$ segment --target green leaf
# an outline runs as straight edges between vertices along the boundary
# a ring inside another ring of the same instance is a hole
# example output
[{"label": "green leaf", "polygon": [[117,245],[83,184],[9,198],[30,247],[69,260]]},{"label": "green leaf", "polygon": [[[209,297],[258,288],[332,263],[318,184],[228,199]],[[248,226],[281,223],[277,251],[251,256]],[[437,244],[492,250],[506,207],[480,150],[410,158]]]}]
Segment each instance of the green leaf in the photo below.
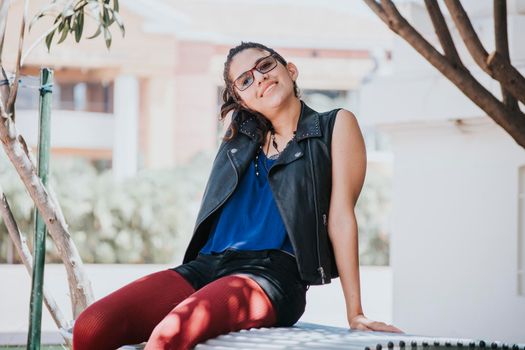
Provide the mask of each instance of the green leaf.
[{"label": "green leaf", "polygon": [[28,27],[28,31],[30,31],[33,25],[41,18],[45,16],[45,12],[43,11],[41,11],[41,12],[34,16],[30,23],[29,23]]},{"label": "green leaf", "polygon": [[111,45],[112,38],[111,33],[108,28],[104,27],[104,36],[106,44],[106,47],[109,49]]},{"label": "green leaf", "polygon": [[64,27],[65,27],[65,20],[61,21],[58,27],[58,32],[62,32]]},{"label": "green leaf", "polygon": [[[110,30],[111,25],[117,24],[121,33],[122,37],[125,37],[125,28],[123,20],[121,16],[118,12],[120,8],[119,0],[75,0],[73,5],[61,9],[57,9],[59,12],[54,19],[54,25],[58,26],[54,31],[46,36],[46,45],[49,51],[53,39],[56,32],[58,37],[57,45],[65,41],[70,32],[77,43],[82,39],[85,24],[86,6],[88,6],[88,11],[91,5],[97,5],[95,22],[97,23],[97,28],[95,33],[86,39],[92,39],[98,37],[103,31],[105,44],[109,50],[112,42],[112,34]],[[46,9],[40,11],[32,20],[29,26],[30,28],[39,18],[53,14]],[[50,0],[53,7],[56,7],[57,0]]]},{"label": "green leaf", "polygon": [[74,32],[74,24],[76,21],[76,16],[72,16],[74,17],[69,17],[68,20],[68,24],[69,32],[72,33]]},{"label": "green leaf", "polygon": [[83,7],[82,9],[77,17],[77,20],[75,28],[75,39],[77,43],[80,41],[82,35],[84,23],[84,12]]},{"label": "green leaf", "polygon": [[66,38],[69,31],[69,24],[67,20],[66,19],[63,23],[65,24],[62,31],[62,34],[58,42],[56,43],[58,44],[62,43]]},{"label": "green leaf", "polygon": [[73,7],[74,11],[77,12],[84,9],[88,3],[88,0],[79,0],[81,1],[77,1],[77,2]]},{"label": "green leaf", "polygon": [[54,24],[55,24],[62,18],[62,14],[60,12],[59,16],[58,14],[53,23]]},{"label": "green leaf", "polygon": [[113,14],[114,18],[118,25],[123,37],[125,36],[125,28],[121,17],[119,13],[117,12],[113,12]]},{"label": "green leaf", "polygon": [[50,49],[53,37],[56,30],[53,30],[52,32],[47,35],[45,39],[45,43],[48,49],[48,53],[50,50]]},{"label": "green leaf", "polygon": [[111,16],[109,22],[108,21],[107,27],[110,27],[115,21],[114,16]]},{"label": "green leaf", "polygon": [[106,27],[110,25],[110,18],[109,11],[104,5],[103,9],[103,13],[102,20]]}]

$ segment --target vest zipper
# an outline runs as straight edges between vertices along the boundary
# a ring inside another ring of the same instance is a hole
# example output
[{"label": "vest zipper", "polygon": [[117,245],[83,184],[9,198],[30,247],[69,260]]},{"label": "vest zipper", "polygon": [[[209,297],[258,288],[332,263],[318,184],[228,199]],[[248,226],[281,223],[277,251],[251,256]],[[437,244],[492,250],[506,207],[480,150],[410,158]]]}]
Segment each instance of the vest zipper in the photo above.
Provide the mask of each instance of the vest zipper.
[{"label": "vest zipper", "polygon": [[314,196],[314,204],[316,223],[316,242],[318,262],[318,266],[317,270],[321,277],[321,283],[325,285],[326,276],[323,268],[321,264],[320,249],[319,245],[320,243],[318,223],[318,217],[317,198],[316,193],[315,178],[313,162],[311,148],[310,143],[310,139],[307,140],[308,146],[310,163],[310,167],[312,176],[312,181]]}]

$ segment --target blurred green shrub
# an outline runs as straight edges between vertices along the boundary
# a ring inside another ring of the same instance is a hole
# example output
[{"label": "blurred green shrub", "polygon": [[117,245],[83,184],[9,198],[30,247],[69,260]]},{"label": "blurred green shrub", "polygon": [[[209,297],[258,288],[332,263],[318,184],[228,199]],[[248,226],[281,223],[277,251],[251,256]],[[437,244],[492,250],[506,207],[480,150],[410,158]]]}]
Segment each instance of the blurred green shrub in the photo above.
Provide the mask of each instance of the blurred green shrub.
[{"label": "blurred green shrub", "polygon": [[378,163],[369,163],[365,180],[355,211],[358,224],[360,261],[360,265],[374,265],[385,266],[389,265],[389,217],[391,205],[392,174],[390,165]]},{"label": "blurred green shrub", "polygon": [[[175,258],[175,254],[181,252],[181,246],[191,233],[196,210],[202,195],[211,162],[211,157],[200,154],[187,165],[178,167],[172,170],[147,170],[139,172],[135,177],[119,182],[113,181],[111,171],[98,172],[91,162],[81,158],[53,159],[51,163],[52,172],[50,182],[55,191],[64,213],[70,232],[84,262],[89,263],[169,263]],[[22,232],[30,239],[33,231],[32,225],[34,212],[32,203],[12,165],[1,155],[0,160],[0,181]],[[4,225],[0,223],[0,262],[6,262],[9,238]],[[52,242],[51,238],[47,238],[47,262],[61,262]],[[17,253],[14,252],[15,261],[19,262]]]}]

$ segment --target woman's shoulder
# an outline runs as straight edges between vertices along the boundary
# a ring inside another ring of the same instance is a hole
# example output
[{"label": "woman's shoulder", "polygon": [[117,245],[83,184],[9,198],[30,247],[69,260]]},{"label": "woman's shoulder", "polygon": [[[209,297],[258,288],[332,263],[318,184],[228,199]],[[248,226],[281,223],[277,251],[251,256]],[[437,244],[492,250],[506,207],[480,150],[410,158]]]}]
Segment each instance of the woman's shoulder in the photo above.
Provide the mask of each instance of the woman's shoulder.
[{"label": "woman's shoulder", "polygon": [[332,144],[333,146],[356,150],[364,147],[364,141],[358,120],[355,115],[355,114],[348,110],[342,108],[337,111],[332,134]]},{"label": "woman's shoulder", "polygon": [[354,132],[359,129],[356,117],[354,113],[344,108],[340,107],[341,108],[335,108],[324,112],[318,113],[321,125],[323,129],[328,131],[329,135],[333,137],[336,135],[334,130],[338,130],[338,133]]},{"label": "woman's shoulder", "polygon": [[359,124],[357,118],[354,113],[344,108],[337,109],[335,116],[335,123],[334,127],[338,132],[343,134],[348,133],[354,133],[359,132],[360,128],[359,129]]},{"label": "woman's shoulder", "polygon": [[336,114],[336,119],[349,119],[353,121],[357,121],[357,119],[354,113],[344,108],[337,108],[336,110],[335,108]]},{"label": "woman's shoulder", "polygon": [[358,120],[353,112],[342,107],[338,107],[324,112],[318,112],[318,114],[321,119],[333,124],[338,119],[349,119]]}]

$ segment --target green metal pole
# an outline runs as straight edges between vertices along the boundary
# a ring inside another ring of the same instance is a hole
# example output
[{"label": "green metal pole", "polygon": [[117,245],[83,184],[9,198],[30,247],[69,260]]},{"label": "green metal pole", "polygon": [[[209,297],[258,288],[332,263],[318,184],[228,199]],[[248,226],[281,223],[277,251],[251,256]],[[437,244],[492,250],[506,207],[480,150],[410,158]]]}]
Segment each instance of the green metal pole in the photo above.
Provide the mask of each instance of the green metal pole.
[{"label": "green metal pole", "polygon": [[[41,327],[44,275],[45,258],[46,236],[47,232],[45,223],[35,207],[35,232],[33,248],[33,253],[34,259],[32,277],[32,284],[30,306],[30,317],[27,347],[30,350],[39,350],[41,341]],[[41,81],[39,105],[39,126],[38,149],[38,174],[41,179],[44,186],[47,186],[49,167],[50,139],[50,125],[52,94],[53,72],[50,68],[42,68],[40,77]]]}]

